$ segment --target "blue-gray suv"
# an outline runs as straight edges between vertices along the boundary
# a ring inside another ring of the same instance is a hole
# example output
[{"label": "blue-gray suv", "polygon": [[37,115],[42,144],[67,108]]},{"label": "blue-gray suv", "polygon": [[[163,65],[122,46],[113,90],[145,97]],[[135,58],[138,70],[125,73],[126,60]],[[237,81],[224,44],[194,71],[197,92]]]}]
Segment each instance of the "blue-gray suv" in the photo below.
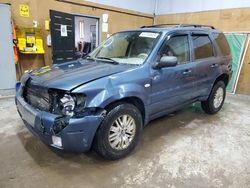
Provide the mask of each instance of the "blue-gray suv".
[{"label": "blue-gray suv", "polygon": [[73,61],[42,68],[23,75],[21,79],[21,85],[16,95],[16,101],[17,109],[24,123],[30,131],[48,145],[59,149],[71,151],[84,152],[92,148],[103,157],[110,159],[119,159],[129,154],[137,145],[143,128],[149,121],[177,110],[186,105],[199,101],[204,111],[209,114],[216,114],[222,107],[226,93],[226,88],[232,73],[232,59],[229,46],[223,34],[211,26],[199,25],[191,25],[183,24],[170,26],[166,25],[160,25],[146,26],[139,29],[120,32],[112,35],[91,53],[83,58]]}]

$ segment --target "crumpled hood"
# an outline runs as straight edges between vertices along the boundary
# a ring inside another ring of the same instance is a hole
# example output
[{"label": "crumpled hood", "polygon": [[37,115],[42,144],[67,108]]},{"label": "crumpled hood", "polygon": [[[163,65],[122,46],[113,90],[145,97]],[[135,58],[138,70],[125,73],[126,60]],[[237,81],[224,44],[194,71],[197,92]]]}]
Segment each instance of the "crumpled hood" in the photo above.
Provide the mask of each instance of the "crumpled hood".
[{"label": "crumpled hood", "polygon": [[64,90],[72,90],[78,86],[94,80],[127,70],[132,67],[128,65],[115,65],[107,63],[100,62],[100,61],[96,62],[88,60],[78,60],[58,65],[48,66],[32,72],[25,76],[22,80],[22,83],[29,79],[31,80],[32,84],[42,86],[48,88],[54,88]]}]

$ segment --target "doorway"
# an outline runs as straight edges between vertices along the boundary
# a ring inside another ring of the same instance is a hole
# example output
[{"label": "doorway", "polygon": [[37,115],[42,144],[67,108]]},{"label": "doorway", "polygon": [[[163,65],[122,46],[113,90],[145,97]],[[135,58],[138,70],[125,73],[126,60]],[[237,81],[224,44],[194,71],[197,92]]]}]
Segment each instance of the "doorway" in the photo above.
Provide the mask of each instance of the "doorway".
[{"label": "doorway", "polygon": [[50,10],[51,26],[51,35],[52,55],[52,59],[54,64],[58,64],[77,59],[85,56],[92,51],[95,47],[99,45],[100,37],[100,18],[86,15],[81,15],[71,14]]},{"label": "doorway", "polygon": [[99,24],[99,19],[91,17],[81,16],[75,16],[75,40],[76,52],[77,58],[82,57],[83,57],[92,51],[98,45],[99,41],[99,32],[98,28]]}]

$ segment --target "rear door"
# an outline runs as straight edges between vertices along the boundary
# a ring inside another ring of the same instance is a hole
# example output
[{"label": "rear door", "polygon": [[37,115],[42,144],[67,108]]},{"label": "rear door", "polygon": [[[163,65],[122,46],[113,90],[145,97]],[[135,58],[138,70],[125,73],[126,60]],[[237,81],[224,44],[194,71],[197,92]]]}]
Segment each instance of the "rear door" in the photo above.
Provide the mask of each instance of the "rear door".
[{"label": "rear door", "polygon": [[210,92],[211,86],[212,88],[213,83],[219,74],[219,67],[221,59],[217,54],[212,41],[209,35],[205,33],[193,33],[191,37],[192,37],[193,53],[193,58],[196,65],[197,79],[197,94],[200,96],[207,96]]},{"label": "rear door", "polygon": [[57,63],[55,64],[61,63],[75,59],[75,32],[74,15],[69,14],[52,10],[50,10],[51,26],[51,31],[52,51],[52,55],[53,63]]}]

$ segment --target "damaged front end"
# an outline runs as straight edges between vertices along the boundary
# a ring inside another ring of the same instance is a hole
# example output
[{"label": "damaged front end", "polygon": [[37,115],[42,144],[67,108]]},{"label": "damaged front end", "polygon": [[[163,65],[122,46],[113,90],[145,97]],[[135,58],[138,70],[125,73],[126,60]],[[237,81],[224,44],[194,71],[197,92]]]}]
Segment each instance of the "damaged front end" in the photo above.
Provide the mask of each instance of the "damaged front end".
[{"label": "damaged front end", "polygon": [[73,93],[66,91],[55,89],[47,89],[41,86],[33,84],[29,79],[19,90],[16,96],[17,109],[25,124],[32,133],[41,138],[45,143],[57,148],[72,151],[82,152],[87,150],[91,147],[94,136],[106,113],[105,109],[97,108],[92,108],[86,107],[86,95],[82,93]]}]

